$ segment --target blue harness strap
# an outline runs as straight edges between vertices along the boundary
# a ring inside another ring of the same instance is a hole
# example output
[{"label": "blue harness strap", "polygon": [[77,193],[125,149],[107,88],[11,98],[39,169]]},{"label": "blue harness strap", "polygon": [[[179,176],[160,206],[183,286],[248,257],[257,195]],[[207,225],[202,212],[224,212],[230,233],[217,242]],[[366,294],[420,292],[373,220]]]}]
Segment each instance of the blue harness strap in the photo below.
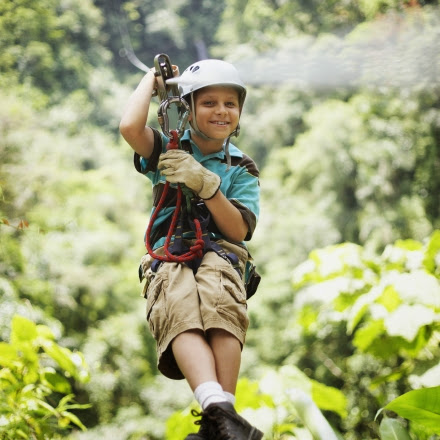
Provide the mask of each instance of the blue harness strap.
[{"label": "blue harness strap", "polygon": [[[198,271],[204,255],[208,252],[212,251],[227,261],[232,265],[242,279],[242,275],[239,265],[239,260],[236,254],[231,252],[227,252],[217,243],[211,240],[209,234],[208,227],[210,220],[210,214],[203,202],[196,203],[191,203],[191,215],[188,214],[188,210],[185,204],[182,205],[181,214],[175,230],[174,239],[173,243],[169,248],[169,252],[177,256],[187,253],[189,248],[183,241],[183,224],[186,219],[192,231],[197,232],[193,218],[197,218],[200,223],[202,231],[202,238],[204,243],[203,256],[184,263],[193,270],[194,274]],[[155,259],[151,267],[152,271],[156,273],[161,265],[162,261]]]},{"label": "blue harness strap", "polygon": [[[217,243],[211,240],[209,234],[208,227],[210,220],[210,214],[203,202],[195,204],[191,202],[191,207],[192,215],[188,215],[187,208],[183,206],[182,214],[176,229],[174,242],[170,249],[173,254],[179,255],[188,251],[188,247],[183,242],[183,222],[185,217],[187,218],[189,226],[194,233],[197,232],[193,218],[197,218],[200,223],[202,231],[202,238],[204,242],[203,255],[211,251],[216,253],[231,264],[237,272],[241,279],[242,275],[239,266],[239,260],[236,254],[231,252],[227,252]],[[185,262],[193,271],[195,275],[200,265],[204,256],[200,258],[196,258],[190,261]]]}]

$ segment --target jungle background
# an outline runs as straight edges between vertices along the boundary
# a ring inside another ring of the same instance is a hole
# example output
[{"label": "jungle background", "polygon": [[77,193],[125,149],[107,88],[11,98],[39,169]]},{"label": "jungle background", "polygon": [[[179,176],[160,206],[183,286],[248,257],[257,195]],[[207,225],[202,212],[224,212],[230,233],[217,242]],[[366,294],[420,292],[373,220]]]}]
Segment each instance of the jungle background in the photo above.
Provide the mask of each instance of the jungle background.
[{"label": "jungle background", "polygon": [[[194,427],[190,409],[196,408],[187,384],[164,379],[156,370],[155,346],[145,322],[145,305],[137,275],[138,260],[144,253],[143,235],[151,207],[149,182],[133,170],[131,149],[119,136],[118,125],[124,104],[144,74],[129,63],[119,28],[128,33],[136,56],[149,67],[157,53],[165,53],[182,69],[199,59],[213,56],[235,63],[249,86],[239,138],[233,142],[257,161],[261,174],[261,217],[250,249],[263,279],[256,295],[248,301],[251,324],[243,357],[237,409],[272,439],[312,439],[293,402],[292,388],[309,393],[340,437],[347,440],[386,438],[379,426],[382,416],[394,419],[416,439],[438,438],[438,431],[383,411],[376,420],[377,411],[395,398],[411,390],[440,386],[440,232],[440,12],[437,1],[397,0],[202,0],[93,0],[0,0],[0,439],[182,439]],[[151,125],[157,125],[154,103],[150,112]]]}]

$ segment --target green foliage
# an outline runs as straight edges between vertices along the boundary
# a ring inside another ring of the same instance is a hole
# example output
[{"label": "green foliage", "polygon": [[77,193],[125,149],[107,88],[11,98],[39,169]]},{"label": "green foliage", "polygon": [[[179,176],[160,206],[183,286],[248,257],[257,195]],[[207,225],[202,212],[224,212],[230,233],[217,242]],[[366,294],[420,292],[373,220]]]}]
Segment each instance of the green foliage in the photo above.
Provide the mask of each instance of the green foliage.
[{"label": "green foliage", "polygon": [[39,110],[55,104],[49,117],[41,124],[47,129],[53,122],[53,127],[80,130],[82,125],[94,124],[107,127],[115,134],[120,115],[118,106],[120,102],[119,94],[124,90],[115,84],[114,74],[105,67],[111,56],[110,52],[105,48],[101,27],[103,23],[102,13],[90,0],[74,1],[44,0],[37,3],[25,0],[11,2],[5,1],[0,2],[0,32],[3,36],[0,40],[0,84],[5,105],[2,110],[9,110],[12,105],[14,111],[8,115],[6,129],[21,127],[20,123],[16,126],[17,111],[24,111],[20,108],[21,101],[26,103],[25,118],[34,117],[31,110]]},{"label": "green foliage", "polygon": [[411,438],[400,422],[395,419],[384,418],[380,425],[380,436],[381,440],[411,440]]},{"label": "green foliage", "polygon": [[[428,122],[428,115],[438,111],[429,104],[425,107],[423,100],[417,93],[404,96],[399,92],[391,90],[388,94],[360,93],[345,102],[333,99],[314,106],[303,118],[309,129],[296,138],[294,146],[272,151],[262,174],[265,183],[262,188],[262,218],[254,240],[256,260],[261,262],[263,272],[267,272],[271,283],[279,283],[279,273],[302,261],[312,249],[339,242],[348,241],[363,244],[368,243],[368,247],[380,251],[387,244],[400,238],[422,239],[438,227],[439,220],[437,189],[440,174],[426,163],[438,163],[437,159],[430,159],[438,148],[436,123]],[[276,265],[283,269],[273,269],[275,259],[267,258],[266,242],[271,242],[271,254],[276,255],[290,255],[290,249],[296,249],[287,267],[281,257],[276,259]]]},{"label": "green foliage", "polygon": [[0,2],[0,29],[3,36],[0,45],[0,62],[2,73],[8,75],[16,75],[19,82],[28,82],[49,92],[70,91],[86,85],[91,66],[102,60],[102,50],[99,50],[96,43],[99,36],[99,26],[102,21],[100,13],[90,1],[72,2],[60,2],[56,0],[45,0],[37,3],[27,0],[21,0],[12,2],[4,1]]},{"label": "green foliage", "polygon": [[[335,377],[327,374],[320,375],[319,359],[327,359],[327,369],[343,380],[342,390],[349,400],[349,414],[359,410],[371,415],[375,406],[422,383],[426,386],[438,385],[438,381],[435,377],[436,363],[432,361],[439,355],[438,348],[439,327],[438,312],[440,308],[440,284],[438,274],[438,230],[423,243],[412,240],[400,240],[393,245],[389,245],[379,257],[356,245],[344,244],[313,251],[307,261],[297,267],[293,274],[293,282],[296,290],[294,306],[296,319],[291,323],[293,331],[303,333],[301,345],[331,333],[334,339],[344,339],[347,335],[351,338],[346,342],[352,345],[345,359],[331,346],[325,346],[314,342],[306,355],[299,359],[299,365],[307,365],[317,378],[325,383],[335,383]],[[369,396],[370,403],[352,399],[347,388],[353,382],[361,385],[365,397]],[[376,363],[376,372],[369,371],[368,362]],[[364,362],[363,368],[357,371],[353,368],[357,362]],[[345,429],[353,422],[349,417],[344,420]],[[361,420],[357,420],[355,429],[361,433]],[[340,322],[345,323],[345,336],[342,332]],[[319,354],[316,350],[323,349],[324,353]],[[429,380],[423,382],[423,377]]]},{"label": "green foliage", "polygon": [[409,420],[423,427],[425,434],[440,434],[440,386],[436,387],[428,388],[410,391],[395,399],[384,407],[384,409],[395,412],[400,416]]},{"label": "green foliage", "polygon": [[[252,46],[260,50],[269,48],[271,43],[278,40],[284,36],[294,36],[297,29],[308,34],[314,34],[352,27],[364,18],[357,1],[304,1],[298,0],[286,2],[269,2],[262,0],[245,1],[241,0],[228,0],[218,34],[218,40],[228,48],[244,43],[253,42]],[[237,11],[242,11],[238,15]]]},{"label": "green foliage", "polygon": [[61,438],[63,433],[75,426],[85,430],[85,427],[76,414],[76,410],[89,408],[91,405],[74,403],[71,381],[86,382],[89,378],[83,355],[79,352],[73,352],[56,344],[52,331],[46,326],[37,324],[16,314],[12,321],[10,343],[0,341],[0,437],[5,440],[34,438],[43,440]]}]

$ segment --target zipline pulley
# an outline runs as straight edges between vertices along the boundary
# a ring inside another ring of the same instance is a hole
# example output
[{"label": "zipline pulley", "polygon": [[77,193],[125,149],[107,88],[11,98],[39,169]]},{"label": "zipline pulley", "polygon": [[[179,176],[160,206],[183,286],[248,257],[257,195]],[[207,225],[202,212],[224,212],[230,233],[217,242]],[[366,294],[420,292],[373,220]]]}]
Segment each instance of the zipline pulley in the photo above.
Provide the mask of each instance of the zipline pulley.
[{"label": "zipline pulley", "polygon": [[174,77],[174,71],[178,72],[177,67],[172,65],[167,54],[157,54],[154,60],[155,75],[158,79],[156,93],[160,100],[160,106],[158,110],[158,121],[165,136],[171,139],[173,136],[170,130],[170,124],[168,115],[168,111],[172,104],[176,104],[178,108],[177,133],[179,140],[184,132],[185,128],[190,112],[190,106],[180,95],[177,84],[169,85],[166,81]]}]

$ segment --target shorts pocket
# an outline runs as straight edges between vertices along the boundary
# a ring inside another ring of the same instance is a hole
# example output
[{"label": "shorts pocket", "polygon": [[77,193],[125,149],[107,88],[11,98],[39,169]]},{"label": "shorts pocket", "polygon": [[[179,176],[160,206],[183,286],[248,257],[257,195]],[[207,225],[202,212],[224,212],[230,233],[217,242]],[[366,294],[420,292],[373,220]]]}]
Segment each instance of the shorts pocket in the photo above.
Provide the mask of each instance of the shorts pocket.
[{"label": "shorts pocket", "polygon": [[228,294],[234,298],[237,302],[242,304],[246,304],[246,295],[245,288],[243,282],[238,274],[235,270],[231,268],[231,270],[223,268],[220,268],[222,291],[223,294]]},{"label": "shorts pocket", "polygon": [[146,318],[149,324],[150,331],[155,339],[159,341],[164,332],[164,323],[166,323],[165,304],[164,279],[157,274],[148,287],[147,295]]},{"label": "shorts pocket", "polygon": [[221,282],[221,292],[217,306],[217,312],[227,318],[232,323],[244,332],[245,332],[249,324],[249,320],[247,312],[246,294],[243,282],[235,270],[231,268],[230,270],[224,268],[220,268]]}]

